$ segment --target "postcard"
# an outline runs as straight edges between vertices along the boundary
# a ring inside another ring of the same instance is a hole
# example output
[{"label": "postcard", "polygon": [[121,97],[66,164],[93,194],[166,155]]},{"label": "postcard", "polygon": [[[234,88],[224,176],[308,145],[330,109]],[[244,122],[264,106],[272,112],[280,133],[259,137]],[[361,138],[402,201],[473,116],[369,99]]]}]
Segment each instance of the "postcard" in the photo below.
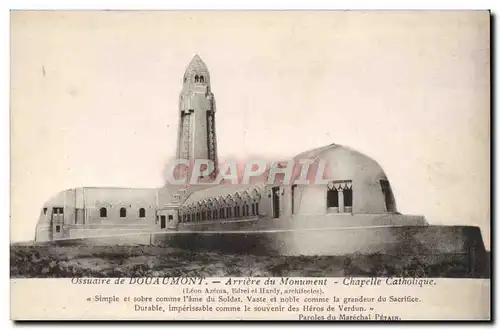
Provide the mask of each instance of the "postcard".
[{"label": "postcard", "polygon": [[310,321],[491,320],[490,161],[490,16],[486,11],[28,11],[11,11],[11,187],[10,256],[11,320],[283,320]]}]

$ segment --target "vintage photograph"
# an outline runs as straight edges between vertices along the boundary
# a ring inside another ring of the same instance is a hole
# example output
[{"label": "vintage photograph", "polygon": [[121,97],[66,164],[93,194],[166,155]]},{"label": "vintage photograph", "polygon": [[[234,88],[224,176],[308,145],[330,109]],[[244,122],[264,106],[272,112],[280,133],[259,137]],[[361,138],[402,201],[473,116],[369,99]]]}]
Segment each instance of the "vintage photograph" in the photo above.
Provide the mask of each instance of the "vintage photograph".
[{"label": "vintage photograph", "polygon": [[294,11],[11,11],[11,207],[10,278],[252,277],[321,277],[490,278],[490,13],[486,11]]}]

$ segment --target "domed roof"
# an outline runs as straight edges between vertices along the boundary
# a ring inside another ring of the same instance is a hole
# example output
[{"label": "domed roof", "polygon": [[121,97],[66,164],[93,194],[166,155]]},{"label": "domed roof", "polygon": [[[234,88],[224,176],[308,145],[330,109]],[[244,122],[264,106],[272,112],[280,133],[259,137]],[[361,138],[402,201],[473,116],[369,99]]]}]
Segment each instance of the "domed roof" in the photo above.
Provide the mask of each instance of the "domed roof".
[{"label": "domed roof", "polygon": [[[307,160],[314,163],[311,167],[317,166],[316,170],[324,173],[316,173],[315,171],[310,179],[321,178],[333,186],[348,183],[352,186],[355,201],[354,206],[356,213],[379,213],[388,211],[393,212],[397,212],[396,203],[390,184],[384,171],[380,165],[374,160],[368,156],[353,149],[342,145],[334,144],[333,144],[309,150],[301,153],[294,157],[294,161],[297,165],[303,160]],[[318,165],[322,163],[325,165],[324,170]]]},{"label": "domed roof", "polygon": [[352,177],[354,170],[364,172],[366,174],[370,173],[385,179],[387,178],[381,166],[374,160],[368,156],[349,147],[337,144],[331,144],[321,147],[312,149],[301,153],[294,157],[295,164],[299,162],[303,159],[308,159],[309,161],[318,162],[323,159],[327,164],[327,175],[333,179],[334,177],[343,176]]}]

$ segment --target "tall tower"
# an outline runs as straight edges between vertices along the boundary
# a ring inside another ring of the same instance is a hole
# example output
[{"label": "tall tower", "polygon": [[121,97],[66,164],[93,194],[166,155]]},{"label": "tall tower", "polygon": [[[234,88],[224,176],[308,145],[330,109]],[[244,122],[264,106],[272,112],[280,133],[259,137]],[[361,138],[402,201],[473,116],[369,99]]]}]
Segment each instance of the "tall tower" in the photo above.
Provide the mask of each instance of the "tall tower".
[{"label": "tall tower", "polygon": [[191,164],[197,159],[206,159],[211,161],[215,164],[215,169],[212,173],[212,178],[216,175],[218,166],[217,149],[217,142],[215,126],[215,101],[210,85],[210,75],[207,66],[198,55],[195,55],[186,70],[183,79],[183,87],[180,95],[179,106],[180,113],[178,130],[177,153],[177,158],[188,160]]}]

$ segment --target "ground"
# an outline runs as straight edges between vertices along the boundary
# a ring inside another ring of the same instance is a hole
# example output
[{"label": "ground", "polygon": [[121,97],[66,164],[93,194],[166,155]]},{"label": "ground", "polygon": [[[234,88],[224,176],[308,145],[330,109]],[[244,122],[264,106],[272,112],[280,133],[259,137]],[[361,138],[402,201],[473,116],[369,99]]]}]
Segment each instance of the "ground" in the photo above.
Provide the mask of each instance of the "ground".
[{"label": "ground", "polygon": [[458,278],[489,277],[489,267],[485,267],[484,273],[471,273],[467,262],[455,256],[441,256],[429,258],[410,256],[399,257],[379,254],[317,257],[305,256],[290,257],[280,256],[259,256],[222,254],[214,252],[195,252],[152,246],[97,246],[11,245],[10,260],[10,272],[12,278],[59,277],[170,277],[178,276],[191,277],[265,276],[280,277],[302,276],[307,277],[382,276],[405,277],[451,277]]}]

